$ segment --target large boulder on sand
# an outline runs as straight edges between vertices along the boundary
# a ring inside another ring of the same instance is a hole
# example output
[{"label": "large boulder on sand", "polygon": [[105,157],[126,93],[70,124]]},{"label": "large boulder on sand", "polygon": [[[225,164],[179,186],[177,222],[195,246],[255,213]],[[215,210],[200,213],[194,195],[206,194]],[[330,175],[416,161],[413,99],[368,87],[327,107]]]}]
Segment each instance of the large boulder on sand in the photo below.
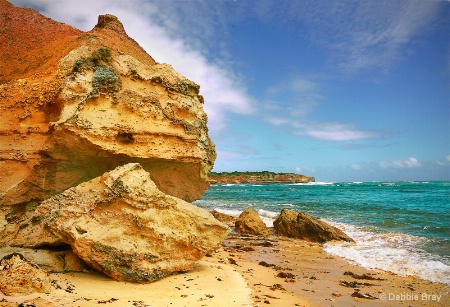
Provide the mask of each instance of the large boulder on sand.
[{"label": "large boulder on sand", "polygon": [[287,209],[283,209],[278,217],[274,222],[274,231],[276,235],[302,239],[311,242],[316,242],[323,243],[329,241],[336,240],[353,242],[353,240],[343,232],[337,228],[319,220],[303,212],[297,212]]},{"label": "large boulder on sand", "polygon": [[50,277],[48,273],[42,270],[37,266],[28,261],[20,253],[14,253],[4,256],[0,261],[0,292],[8,296],[20,296],[29,295],[36,292],[41,293],[49,293],[54,289],[51,283]]},{"label": "large boulder on sand", "polygon": [[242,212],[235,223],[236,232],[239,234],[255,235],[258,236],[268,237],[270,234],[269,230],[256,211],[250,208],[249,208]]},{"label": "large boulder on sand", "polygon": [[36,219],[41,221],[46,231],[50,232],[58,239],[52,244],[65,243],[70,244],[74,252],[89,265],[116,280],[151,282],[177,272],[191,270],[195,262],[214,249],[229,232],[229,228],[217,220],[208,212],[182,200],[162,193],[151,179],[149,174],[136,162],[118,168],[99,177],[70,189],[43,202],[36,210]]}]

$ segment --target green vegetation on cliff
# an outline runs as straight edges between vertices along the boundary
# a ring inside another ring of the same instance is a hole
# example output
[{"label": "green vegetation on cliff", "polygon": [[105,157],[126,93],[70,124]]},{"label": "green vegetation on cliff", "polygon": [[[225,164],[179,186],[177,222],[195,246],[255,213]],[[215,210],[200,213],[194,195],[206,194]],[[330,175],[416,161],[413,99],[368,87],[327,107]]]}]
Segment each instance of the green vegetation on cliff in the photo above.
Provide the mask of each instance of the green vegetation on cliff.
[{"label": "green vegetation on cliff", "polygon": [[249,171],[243,172],[233,171],[235,172],[210,172],[208,175],[210,183],[281,183],[285,182],[294,183],[299,183],[314,182],[316,178],[293,173],[277,173],[268,171],[250,172]]},{"label": "green vegetation on cliff", "polygon": [[289,173],[277,173],[266,171],[248,172],[250,171],[242,172],[235,171],[231,172],[211,172],[207,175],[210,176],[256,176],[278,175],[282,175],[291,174]]}]

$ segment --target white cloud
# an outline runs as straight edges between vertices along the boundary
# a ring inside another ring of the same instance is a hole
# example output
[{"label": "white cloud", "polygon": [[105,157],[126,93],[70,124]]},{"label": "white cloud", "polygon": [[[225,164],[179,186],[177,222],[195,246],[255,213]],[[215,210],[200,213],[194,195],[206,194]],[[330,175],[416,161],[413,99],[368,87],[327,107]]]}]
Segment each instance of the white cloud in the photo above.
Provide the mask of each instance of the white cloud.
[{"label": "white cloud", "polygon": [[307,173],[314,173],[316,172],[316,168],[312,167],[295,167],[295,171],[298,173],[302,174],[302,173],[306,174]]},{"label": "white cloud", "polygon": [[314,110],[319,103],[324,98],[320,93],[319,83],[300,75],[296,75],[285,80],[276,85],[269,87],[266,91],[267,99],[263,105],[264,109],[263,112],[269,113],[269,118],[274,118],[274,113],[280,115],[282,114],[282,117],[287,116],[294,118],[304,117]]},{"label": "white cloud", "polygon": [[440,166],[450,166],[450,155],[445,156],[443,159],[442,159],[438,161],[437,160],[437,165]]},{"label": "white cloud", "polygon": [[391,168],[398,169],[417,168],[422,166],[422,165],[415,157],[411,157],[405,160],[382,161],[379,164],[382,168],[387,169]]},{"label": "white cloud", "polygon": [[264,119],[270,124],[276,126],[286,126],[291,127],[294,134],[300,136],[305,136],[317,139],[331,141],[354,141],[381,138],[381,134],[376,132],[363,130],[356,127],[352,124],[333,122],[316,122],[308,120],[309,115],[320,105],[320,101],[325,99],[325,96],[321,94],[321,87],[319,83],[303,76],[297,75],[265,90],[270,98],[262,105],[259,112],[263,114]]},{"label": "white cloud", "polygon": [[351,165],[351,168],[357,171],[358,171],[362,170],[362,166],[359,164],[355,164]]},{"label": "white cloud", "polygon": [[[245,87],[236,73],[228,66],[224,66],[224,59],[208,59],[208,49],[203,47],[198,38],[199,28],[208,29],[208,24],[219,21],[211,18],[207,19],[200,25],[192,20],[188,29],[178,22],[178,18],[190,21],[187,15],[183,17],[180,11],[173,6],[169,6],[164,2],[138,1],[140,2],[113,0],[82,1],[14,0],[11,2],[17,5],[38,7],[46,16],[71,25],[86,31],[92,29],[96,24],[98,15],[107,13],[116,15],[123,24],[128,35],[134,39],[158,62],[171,64],[177,71],[201,86],[200,93],[205,99],[204,107],[209,119],[208,126],[211,131],[217,131],[225,128],[228,116],[232,113],[247,114],[253,112],[252,99],[247,95]],[[201,32],[209,37],[214,35],[210,32]]]},{"label": "white cloud", "polygon": [[347,46],[340,44],[335,44],[334,48],[339,51],[341,59],[339,65],[342,68],[349,70],[355,71],[363,69],[380,69],[386,71],[396,62],[405,56],[405,48],[427,25],[436,12],[437,6],[433,1],[390,1],[361,1],[357,7],[356,13],[348,24],[351,28],[345,29],[347,37],[343,40],[348,43]]},{"label": "white cloud", "polygon": [[291,120],[287,118],[277,117],[269,117],[268,119],[267,117],[267,122],[268,122],[273,125],[278,126],[286,125],[291,123]]},{"label": "white cloud", "polygon": [[334,123],[320,123],[322,124],[308,125],[303,125],[303,129],[296,132],[296,134],[301,135],[305,135],[316,139],[334,141],[355,141],[360,140],[380,138],[381,134],[374,132],[361,130],[357,128],[350,124]]},{"label": "white cloud", "polygon": [[412,0],[335,1],[304,0],[300,1],[264,1],[250,2],[261,21],[283,23],[288,26],[293,22],[301,21],[306,27],[301,29],[300,36],[308,35],[314,42],[330,51],[331,62],[345,72],[350,73],[355,73],[366,70],[374,70],[387,71],[396,63],[407,55],[407,46],[417,38],[432,25],[433,19],[446,1]]}]

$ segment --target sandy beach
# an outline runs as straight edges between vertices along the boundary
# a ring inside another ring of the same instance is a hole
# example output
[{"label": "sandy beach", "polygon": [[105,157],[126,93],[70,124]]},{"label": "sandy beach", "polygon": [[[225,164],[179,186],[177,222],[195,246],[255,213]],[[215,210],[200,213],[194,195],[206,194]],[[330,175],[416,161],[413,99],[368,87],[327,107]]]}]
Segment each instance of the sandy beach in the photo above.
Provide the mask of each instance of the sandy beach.
[{"label": "sandy beach", "polygon": [[404,277],[378,270],[368,270],[351,264],[347,261],[324,252],[320,244],[281,237],[262,238],[229,236],[224,242],[222,246],[199,262],[193,271],[172,276],[150,284],[140,284],[114,281],[98,273],[93,272],[75,273],[51,273],[56,288],[51,294],[36,294],[25,297],[12,297],[0,296],[0,306],[18,306],[22,303],[31,301],[32,305],[21,306],[135,306],[139,307],[150,306],[261,306],[265,305],[280,306],[450,306],[450,286],[443,284],[430,282],[413,277]]},{"label": "sandy beach", "polygon": [[[413,277],[404,277],[379,270],[368,270],[358,266],[350,264],[347,260],[326,253],[319,244],[281,237],[273,237],[269,240],[263,240],[251,238],[236,238],[230,238],[225,242],[227,246],[216,256],[235,259],[237,269],[244,277],[252,290],[252,299],[255,305],[269,304],[277,306],[406,306],[446,306],[450,304],[449,285],[431,282]],[[244,252],[252,247],[255,251]],[[276,276],[288,276],[282,278]]]}]

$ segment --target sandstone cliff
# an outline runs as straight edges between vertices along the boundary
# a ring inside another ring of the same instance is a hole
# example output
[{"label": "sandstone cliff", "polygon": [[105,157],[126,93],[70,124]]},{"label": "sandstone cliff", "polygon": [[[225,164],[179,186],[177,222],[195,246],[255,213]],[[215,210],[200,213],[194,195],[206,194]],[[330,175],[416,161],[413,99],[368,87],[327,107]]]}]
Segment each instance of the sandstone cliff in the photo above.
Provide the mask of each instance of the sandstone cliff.
[{"label": "sandstone cliff", "polygon": [[235,184],[258,183],[301,183],[314,182],[316,178],[292,173],[277,173],[265,171],[260,172],[224,172],[220,173],[214,172],[209,173],[209,182],[213,184]]},{"label": "sandstone cliff", "polygon": [[202,107],[203,99],[199,92],[199,86],[176,72],[170,65],[158,63],[127,35],[120,21],[112,15],[100,16],[98,23],[91,31],[85,32],[47,18],[32,9],[17,8],[4,0],[0,0],[0,163],[0,246],[6,244],[15,237],[21,223],[25,223],[41,200],[96,177],[125,163],[138,162],[151,174],[151,178],[162,192],[189,201],[199,198],[209,185],[207,176],[216,158],[215,148],[207,133],[207,117]]}]

